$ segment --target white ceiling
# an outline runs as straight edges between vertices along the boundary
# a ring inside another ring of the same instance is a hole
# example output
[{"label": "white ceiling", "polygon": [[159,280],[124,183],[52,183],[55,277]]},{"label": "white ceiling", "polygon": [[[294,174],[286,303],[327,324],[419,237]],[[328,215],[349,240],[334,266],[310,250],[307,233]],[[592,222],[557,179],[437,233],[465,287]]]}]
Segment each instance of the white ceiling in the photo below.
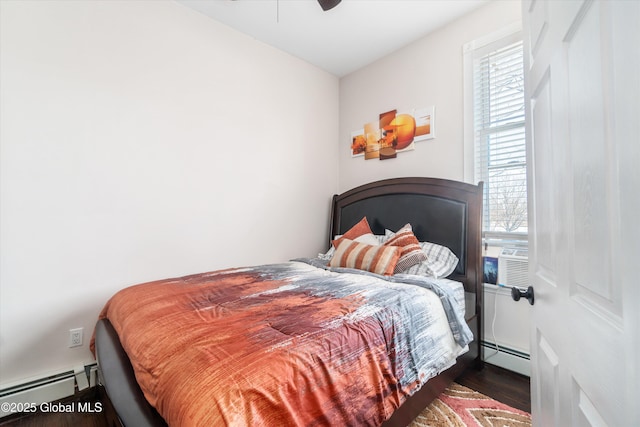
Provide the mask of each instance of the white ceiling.
[{"label": "white ceiling", "polygon": [[344,0],[333,9],[324,12],[315,0],[176,0],[181,3],[244,33],[317,66],[339,77],[346,75],[418,39],[489,1],[487,0]]}]

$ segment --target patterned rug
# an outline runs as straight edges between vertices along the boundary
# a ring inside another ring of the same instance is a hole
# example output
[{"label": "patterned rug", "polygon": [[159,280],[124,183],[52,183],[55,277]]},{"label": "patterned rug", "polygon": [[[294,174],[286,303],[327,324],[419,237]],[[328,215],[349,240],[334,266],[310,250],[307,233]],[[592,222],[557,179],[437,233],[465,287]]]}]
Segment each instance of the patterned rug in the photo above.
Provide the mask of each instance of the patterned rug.
[{"label": "patterned rug", "polygon": [[530,414],[501,403],[469,388],[453,383],[416,418],[409,427],[527,427],[531,426],[531,418]]}]

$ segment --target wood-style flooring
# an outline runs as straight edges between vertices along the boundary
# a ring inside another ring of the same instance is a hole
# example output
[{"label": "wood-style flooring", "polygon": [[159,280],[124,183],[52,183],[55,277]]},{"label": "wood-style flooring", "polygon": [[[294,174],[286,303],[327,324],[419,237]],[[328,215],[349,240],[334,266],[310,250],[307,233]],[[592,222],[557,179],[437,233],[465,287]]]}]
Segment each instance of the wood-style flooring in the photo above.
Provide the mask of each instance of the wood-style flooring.
[{"label": "wood-style flooring", "polygon": [[530,378],[496,366],[485,362],[483,369],[479,371],[474,369],[470,369],[464,372],[456,381],[458,383],[488,396],[503,403],[513,407],[531,413],[530,385]]},{"label": "wood-style flooring", "polygon": [[[116,416],[101,388],[94,388],[73,397],[63,400],[63,402],[90,402],[95,403],[100,402],[103,411],[94,413],[81,413],[77,411],[66,413],[40,413],[25,415],[13,415],[0,420],[0,427],[115,427],[120,425]],[[529,378],[495,366],[485,362],[484,369],[480,370],[470,369],[456,380],[459,384],[466,386],[515,408],[530,412],[531,408],[530,397],[530,385]]]}]

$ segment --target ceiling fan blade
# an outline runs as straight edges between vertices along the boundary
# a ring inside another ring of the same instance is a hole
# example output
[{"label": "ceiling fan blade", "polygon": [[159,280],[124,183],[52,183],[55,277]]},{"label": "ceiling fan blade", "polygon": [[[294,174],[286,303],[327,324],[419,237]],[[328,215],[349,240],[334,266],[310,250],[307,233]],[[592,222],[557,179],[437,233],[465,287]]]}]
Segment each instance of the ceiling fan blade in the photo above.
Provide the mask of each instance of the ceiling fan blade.
[{"label": "ceiling fan blade", "polygon": [[324,11],[325,11],[329,10],[338,5],[341,1],[342,0],[318,0],[318,2]]}]

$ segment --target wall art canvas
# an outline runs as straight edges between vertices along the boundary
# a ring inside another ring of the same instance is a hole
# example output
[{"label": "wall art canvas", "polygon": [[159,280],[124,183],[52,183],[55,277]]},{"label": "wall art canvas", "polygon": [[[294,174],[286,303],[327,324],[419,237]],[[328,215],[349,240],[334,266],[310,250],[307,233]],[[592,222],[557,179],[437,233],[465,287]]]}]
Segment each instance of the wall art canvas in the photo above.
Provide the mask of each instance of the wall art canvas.
[{"label": "wall art canvas", "polygon": [[351,133],[351,142],[352,140],[351,148],[351,152],[353,157],[364,156],[366,148],[366,138],[364,133],[364,129],[360,129]]},{"label": "wall art canvas", "polygon": [[434,105],[429,107],[414,110],[413,115],[415,117],[416,123],[415,141],[419,141],[424,140],[435,138],[435,109]]},{"label": "wall art canvas", "polygon": [[378,121],[365,124],[363,129],[351,133],[351,153],[353,157],[364,155],[365,160],[376,159],[383,160],[396,158],[398,153],[416,149],[413,142],[435,138],[435,107],[431,106],[399,114],[397,110],[392,110],[379,114]]},{"label": "wall art canvas", "polygon": [[380,130],[377,122],[371,122],[364,125],[364,133],[366,141],[365,158],[366,160],[371,159],[379,159],[380,143]]}]

